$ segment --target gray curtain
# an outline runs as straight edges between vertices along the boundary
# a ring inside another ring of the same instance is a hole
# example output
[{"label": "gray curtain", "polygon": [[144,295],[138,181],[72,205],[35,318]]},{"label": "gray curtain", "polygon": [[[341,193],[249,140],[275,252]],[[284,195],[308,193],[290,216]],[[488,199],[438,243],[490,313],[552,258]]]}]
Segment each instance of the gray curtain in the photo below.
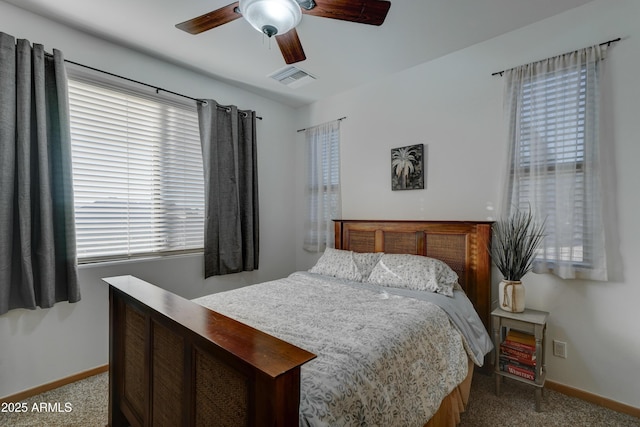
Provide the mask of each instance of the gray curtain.
[{"label": "gray curtain", "polygon": [[253,270],[258,268],[259,248],[259,226],[256,133],[255,128],[256,116],[254,111],[240,111],[234,106],[222,106],[211,100],[198,103],[199,130],[202,145],[205,182],[205,251],[204,256],[205,278],[212,276]]},{"label": "gray curtain", "polygon": [[14,308],[47,308],[60,301],[77,302],[80,298],[77,275],[71,165],[69,111],[66,74],[62,54],[55,49],[52,56],[45,55],[43,46],[36,44],[32,47],[27,40],[17,40],[6,34],[0,32],[0,315]]}]

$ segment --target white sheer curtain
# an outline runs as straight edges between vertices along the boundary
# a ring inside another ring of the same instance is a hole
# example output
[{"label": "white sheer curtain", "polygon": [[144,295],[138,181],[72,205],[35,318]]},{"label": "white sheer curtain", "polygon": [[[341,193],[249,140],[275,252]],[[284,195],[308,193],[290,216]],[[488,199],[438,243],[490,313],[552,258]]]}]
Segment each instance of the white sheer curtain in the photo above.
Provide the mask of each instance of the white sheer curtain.
[{"label": "white sheer curtain", "polygon": [[313,252],[322,252],[327,246],[332,247],[334,242],[334,230],[332,220],[341,217],[340,159],[340,120],[331,122],[306,129],[305,134],[307,146],[308,165],[307,204],[308,208],[305,228],[304,249]]},{"label": "white sheer curtain", "polygon": [[506,217],[514,209],[531,207],[537,218],[546,221],[546,236],[534,266],[534,273],[548,272],[563,278],[577,278],[599,280],[607,280],[601,180],[603,166],[600,160],[599,108],[601,63],[605,56],[606,46],[595,46],[505,71],[505,104],[507,119],[509,146],[509,159],[502,215]]}]

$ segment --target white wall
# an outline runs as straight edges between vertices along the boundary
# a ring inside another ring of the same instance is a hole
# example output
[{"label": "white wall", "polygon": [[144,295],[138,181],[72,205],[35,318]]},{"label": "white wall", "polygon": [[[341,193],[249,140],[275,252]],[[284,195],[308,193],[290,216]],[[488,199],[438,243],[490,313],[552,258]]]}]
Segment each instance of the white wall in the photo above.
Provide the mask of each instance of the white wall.
[{"label": "white wall", "polygon": [[[605,87],[609,90],[604,111],[610,138],[604,141],[616,164],[615,184],[609,195],[617,194],[619,244],[614,243],[613,279],[607,283],[561,280],[548,275],[529,274],[525,279],[528,308],[550,311],[547,338],[567,341],[568,359],[552,357],[550,345],[547,350],[548,379],[635,407],[640,407],[640,335],[636,320],[640,298],[640,287],[631,268],[640,257],[640,198],[638,194],[640,147],[638,140],[640,133],[640,85],[637,78],[640,64],[640,4],[637,0],[598,0],[584,6],[397,74],[375,83],[320,101],[299,111],[298,124],[300,128],[348,116],[342,123],[341,144],[341,165],[343,192],[343,219],[457,219],[482,220],[493,214],[486,206],[499,203],[506,148],[502,123],[502,79],[490,73],[620,37],[624,38],[612,48],[606,61]],[[391,192],[390,186],[390,148],[422,143],[427,147],[425,190]],[[317,257],[297,249],[298,269],[308,268]],[[304,145],[298,136],[299,173],[304,174]],[[304,187],[299,184],[297,210],[304,213]]]},{"label": "white wall", "polygon": [[258,271],[237,274],[204,280],[202,254],[158,260],[114,263],[106,265],[80,267],[82,300],[75,304],[61,303],[48,310],[14,310],[0,317],[0,398],[108,363],[108,289],[99,278],[117,275],[132,274],[189,298],[285,276],[293,271],[295,266],[294,240],[289,230],[294,217],[293,186],[289,166],[294,160],[295,125],[293,121],[294,112],[291,108],[219,82],[212,79],[72,30],[0,1],[0,31],[44,45],[49,53],[53,47],[62,50],[67,59],[197,98],[212,98],[223,104],[234,104],[244,109],[254,109],[264,119],[257,122],[261,242],[260,267]]}]

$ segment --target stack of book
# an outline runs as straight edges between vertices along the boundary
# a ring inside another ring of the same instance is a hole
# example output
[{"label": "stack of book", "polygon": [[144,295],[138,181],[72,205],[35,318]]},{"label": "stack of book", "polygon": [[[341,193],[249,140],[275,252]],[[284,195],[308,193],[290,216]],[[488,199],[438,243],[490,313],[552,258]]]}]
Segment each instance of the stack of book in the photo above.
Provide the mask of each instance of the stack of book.
[{"label": "stack of book", "polygon": [[524,378],[528,380],[535,381],[536,377],[536,350],[535,339],[533,335],[514,330],[509,330],[504,341],[500,345],[500,355],[499,362],[500,370],[504,371],[516,376]]}]

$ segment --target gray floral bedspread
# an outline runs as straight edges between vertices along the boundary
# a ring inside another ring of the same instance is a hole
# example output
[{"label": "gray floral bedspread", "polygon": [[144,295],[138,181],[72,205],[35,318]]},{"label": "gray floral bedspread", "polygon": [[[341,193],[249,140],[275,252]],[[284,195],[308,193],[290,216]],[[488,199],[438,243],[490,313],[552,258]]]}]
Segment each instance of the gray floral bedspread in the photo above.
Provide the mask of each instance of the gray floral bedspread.
[{"label": "gray floral bedspread", "polygon": [[468,370],[464,339],[443,310],[431,302],[397,295],[378,289],[367,289],[358,284],[299,271],[286,278],[199,298],[194,301],[316,354],[317,358],[302,366],[301,377],[300,426],[422,426],[435,413],[441,402],[465,377]]}]

